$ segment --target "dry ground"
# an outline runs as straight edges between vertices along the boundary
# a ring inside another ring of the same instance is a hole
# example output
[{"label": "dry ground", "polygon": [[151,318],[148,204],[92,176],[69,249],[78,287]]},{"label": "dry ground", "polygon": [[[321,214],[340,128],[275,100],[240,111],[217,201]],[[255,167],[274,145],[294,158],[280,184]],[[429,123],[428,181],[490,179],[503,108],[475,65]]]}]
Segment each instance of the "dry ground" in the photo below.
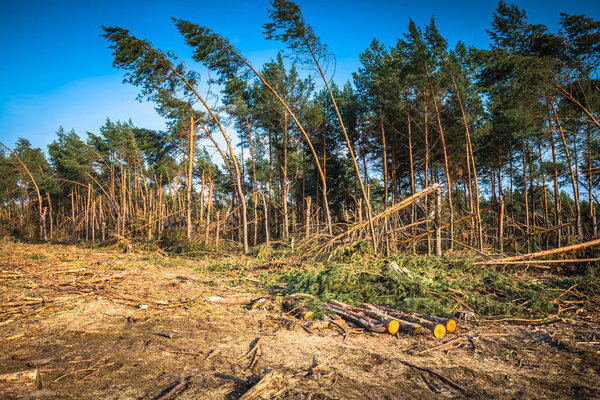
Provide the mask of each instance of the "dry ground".
[{"label": "dry ground", "polygon": [[[397,337],[365,333],[349,335],[345,340],[340,333],[330,330],[309,335],[296,321],[270,305],[249,310],[240,305],[227,306],[206,302],[208,296],[261,295],[260,282],[251,277],[266,267],[253,260],[223,260],[239,266],[230,272],[210,272],[215,261],[168,258],[158,254],[124,254],[114,250],[88,249],[73,246],[1,243],[0,250],[0,374],[38,367],[46,390],[23,397],[61,399],[158,399],[179,382],[186,381],[173,399],[238,399],[270,369],[285,375],[287,391],[280,397],[290,399],[341,399],[452,398],[475,397],[532,399],[559,398],[577,399],[600,398],[600,342],[598,310],[582,309],[570,316],[571,323],[532,325],[476,322],[462,325],[457,335],[448,335],[442,340],[427,336],[401,335]],[[402,361],[434,371],[467,390],[463,392],[428,372],[408,366]],[[262,338],[255,355],[235,363],[254,346],[258,338]]]}]

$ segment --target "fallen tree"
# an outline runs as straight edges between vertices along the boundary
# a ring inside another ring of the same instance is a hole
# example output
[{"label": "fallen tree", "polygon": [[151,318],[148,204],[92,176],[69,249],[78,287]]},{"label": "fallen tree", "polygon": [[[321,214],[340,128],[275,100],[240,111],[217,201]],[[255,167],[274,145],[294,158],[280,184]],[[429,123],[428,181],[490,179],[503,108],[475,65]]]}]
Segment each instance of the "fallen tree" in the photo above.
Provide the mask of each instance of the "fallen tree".
[{"label": "fallen tree", "polygon": [[516,256],[500,259],[491,260],[483,262],[474,263],[474,265],[482,266],[485,265],[490,265],[509,264],[516,261],[520,261],[538,258],[553,255],[566,253],[571,251],[575,251],[600,245],[600,239],[594,240],[577,244],[543,251]]}]

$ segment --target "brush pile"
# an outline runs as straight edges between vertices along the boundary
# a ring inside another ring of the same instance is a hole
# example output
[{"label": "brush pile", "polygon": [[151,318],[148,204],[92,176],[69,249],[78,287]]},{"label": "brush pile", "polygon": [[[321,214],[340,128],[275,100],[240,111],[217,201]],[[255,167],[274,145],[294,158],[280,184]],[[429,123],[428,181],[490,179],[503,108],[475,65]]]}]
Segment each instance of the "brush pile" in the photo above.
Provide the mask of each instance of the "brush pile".
[{"label": "brush pile", "polygon": [[348,305],[339,301],[333,299],[322,305],[328,310],[333,312],[348,322],[370,331],[380,333],[395,334],[399,331],[409,333],[430,332],[437,338],[441,338],[445,336],[446,332],[452,333],[457,329],[456,320],[421,314],[408,314],[401,311],[388,307],[363,303],[360,307]]}]

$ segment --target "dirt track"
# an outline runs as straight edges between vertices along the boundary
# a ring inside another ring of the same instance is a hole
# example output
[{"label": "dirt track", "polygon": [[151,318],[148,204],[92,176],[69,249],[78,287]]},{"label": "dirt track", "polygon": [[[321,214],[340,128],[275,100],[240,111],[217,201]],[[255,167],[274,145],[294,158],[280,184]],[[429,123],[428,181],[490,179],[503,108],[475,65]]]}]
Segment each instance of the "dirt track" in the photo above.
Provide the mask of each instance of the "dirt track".
[{"label": "dirt track", "polygon": [[[330,330],[309,335],[296,321],[270,305],[249,310],[240,305],[225,306],[206,302],[208,296],[260,295],[260,288],[254,279],[243,279],[239,271],[210,272],[209,261],[173,259],[154,254],[123,254],[113,251],[60,246],[0,243],[0,355],[0,374],[38,367],[47,399],[157,399],[183,379],[187,385],[174,397],[178,399],[237,399],[271,369],[285,375],[287,391],[283,398],[314,399],[462,398],[468,395],[476,397],[529,399],[558,398],[600,398],[600,342],[598,310],[582,310],[570,316],[571,324],[521,325],[474,323],[460,328],[457,335],[448,335],[442,340],[427,336],[402,335],[398,338],[374,334],[350,334],[345,341],[340,333]],[[425,371],[410,367],[400,361],[433,370],[465,389],[464,393]],[[257,261],[239,263],[251,278]],[[256,354],[237,363],[254,345],[262,337]],[[431,348],[455,340],[441,349]]]}]

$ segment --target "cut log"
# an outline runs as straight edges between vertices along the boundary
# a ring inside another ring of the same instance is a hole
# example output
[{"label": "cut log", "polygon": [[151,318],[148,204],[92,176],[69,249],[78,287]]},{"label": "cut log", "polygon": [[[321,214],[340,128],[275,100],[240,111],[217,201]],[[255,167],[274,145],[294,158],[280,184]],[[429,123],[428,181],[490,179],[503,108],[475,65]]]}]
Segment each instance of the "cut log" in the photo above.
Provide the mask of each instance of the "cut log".
[{"label": "cut log", "polygon": [[[334,312],[346,320],[356,324],[361,327],[370,331],[378,333],[384,333],[395,334],[401,326],[398,321],[394,319],[388,319],[384,321],[378,320],[363,314],[355,312],[347,308],[338,305],[331,302],[325,305],[326,308]],[[336,302],[342,304],[344,303]]]},{"label": "cut log", "polygon": [[358,317],[362,317],[373,320],[380,323],[385,323],[389,325],[389,321],[395,321],[392,326],[396,331],[400,330],[407,333],[416,333],[422,331],[430,331],[435,337],[440,338],[444,337],[447,331],[446,325],[453,333],[457,326],[455,320],[431,316],[423,315],[416,315],[408,314],[390,307],[381,306],[377,306],[365,303],[360,307],[351,306],[336,300],[331,299],[326,306],[326,307],[346,319],[363,327],[359,322],[346,318],[342,312]]},{"label": "cut log", "polygon": [[291,314],[295,316],[300,319],[307,320],[311,320],[314,315],[313,311],[309,310],[308,308],[297,305],[296,303],[290,300],[287,300],[282,303],[283,308]]},{"label": "cut log", "polygon": [[38,369],[34,369],[23,371],[1,375],[0,376],[0,398],[20,398],[29,393],[42,388],[42,384]]},{"label": "cut log", "polygon": [[238,400],[247,400],[270,399],[282,395],[287,389],[285,379],[283,375],[275,371],[270,371],[257,383],[243,395]]},{"label": "cut log", "polygon": [[[398,314],[397,318],[401,318],[407,320],[422,321],[425,323],[429,322],[443,325],[447,332],[451,333],[455,332],[457,328],[457,324],[455,320],[450,318],[446,318],[428,315],[426,314],[411,314],[405,313],[399,310],[388,307],[382,306],[374,306],[385,311],[386,310],[391,311],[387,314],[394,313]],[[407,317],[400,317],[400,315],[404,315]]]},{"label": "cut log", "polygon": [[448,333],[453,333],[455,332],[457,328],[457,324],[455,320],[450,318],[445,318],[427,315],[421,314],[416,314],[417,317],[429,320],[430,321],[444,325]]},{"label": "cut log", "polygon": [[[414,315],[408,314],[392,308],[383,306],[376,306],[365,303],[363,307],[370,310],[379,310],[393,318],[404,321],[409,323],[418,325],[432,332],[436,338],[440,338],[444,337],[447,330],[444,324]],[[456,329],[456,325],[454,322],[454,330]]]}]

